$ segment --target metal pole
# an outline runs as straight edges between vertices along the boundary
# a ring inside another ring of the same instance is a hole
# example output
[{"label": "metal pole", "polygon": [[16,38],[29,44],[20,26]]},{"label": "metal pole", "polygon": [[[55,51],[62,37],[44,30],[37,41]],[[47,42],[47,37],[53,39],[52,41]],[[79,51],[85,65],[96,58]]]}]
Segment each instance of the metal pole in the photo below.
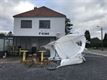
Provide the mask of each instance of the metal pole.
[{"label": "metal pole", "polygon": [[5,51],[5,37],[3,37],[3,41],[4,39],[3,44],[3,51]]},{"label": "metal pole", "polygon": [[101,49],[103,52],[103,28],[101,26]]}]

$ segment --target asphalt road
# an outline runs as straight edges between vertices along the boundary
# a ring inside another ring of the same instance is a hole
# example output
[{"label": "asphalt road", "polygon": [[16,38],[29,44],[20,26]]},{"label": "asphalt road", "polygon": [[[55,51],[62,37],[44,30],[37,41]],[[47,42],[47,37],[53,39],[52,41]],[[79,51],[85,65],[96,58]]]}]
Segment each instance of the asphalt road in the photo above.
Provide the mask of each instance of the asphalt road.
[{"label": "asphalt road", "polygon": [[45,67],[41,67],[33,66],[29,68],[28,65],[20,64],[19,62],[13,63],[0,63],[0,80],[107,80],[107,57],[94,55],[92,54],[87,54],[85,55],[86,59],[86,62],[81,64],[69,66],[64,67],[54,70],[47,70],[47,68]]}]

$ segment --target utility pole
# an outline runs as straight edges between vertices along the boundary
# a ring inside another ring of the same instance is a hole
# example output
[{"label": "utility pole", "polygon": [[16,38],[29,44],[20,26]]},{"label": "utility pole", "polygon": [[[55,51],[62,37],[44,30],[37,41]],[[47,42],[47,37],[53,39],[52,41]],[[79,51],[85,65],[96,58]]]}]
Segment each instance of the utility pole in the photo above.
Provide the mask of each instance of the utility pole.
[{"label": "utility pole", "polygon": [[101,50],[103,51],[103,28],[101,26],[101,48],[102,46]]},{"label": "utility pole", "polygon": [[101,32],[101,50],[103,51],[104,50],[103,47],[103,28],[99,26],[96,26],[100,28]]}]

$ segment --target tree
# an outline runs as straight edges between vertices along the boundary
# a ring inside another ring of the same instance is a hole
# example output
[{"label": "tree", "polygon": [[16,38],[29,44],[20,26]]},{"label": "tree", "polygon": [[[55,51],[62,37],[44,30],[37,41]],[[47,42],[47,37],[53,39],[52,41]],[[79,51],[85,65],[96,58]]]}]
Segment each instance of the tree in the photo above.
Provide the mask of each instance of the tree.
[{"label": "tree", "polygon": [[107,35],[106,33],[103,41],[104,47],[107,47]]},{"label": "tree", "polygon": [[101,47],[101,40],[97,38],[94,38],[90,40],[91,44],[89,45],[92,47],[98,48]]},{"label": "tree", "polygon": [[90,38],[90,34],[89,30],[86,30],[85,33],[86,40],[90,41],[91,39]]},{"label": "tree", "polygon": [[0,33],[0,37],[4,37],[5,35],[5,33]]},{"label": "tree", "polygon": [[85,32],[85,36],[87,41],[86,46],[87,48],[90,47],[90,43],[91,37],[90,39],[90,34],[89,30],[86,30]]},{"label": "tree", "polygon": [[8,32],[7,36],[13,36],[12,32],[10,32],[12,31]]},{"label": "tree", "polygon": [[71,34],[71,32],[70,32],[72,28],[73,27],[70,27],[74,25],[69,22],[71,22],[70,19],[66,18],[65,25],[65,34]]}]

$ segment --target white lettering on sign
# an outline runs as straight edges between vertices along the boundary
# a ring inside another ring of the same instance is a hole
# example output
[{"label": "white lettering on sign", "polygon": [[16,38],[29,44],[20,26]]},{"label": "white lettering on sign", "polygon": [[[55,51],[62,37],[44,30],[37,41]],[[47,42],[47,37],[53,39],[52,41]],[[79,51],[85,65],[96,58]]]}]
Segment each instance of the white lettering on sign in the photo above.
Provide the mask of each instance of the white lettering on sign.
[{"label": "white lettering on sign", "polygon": [[39,32],[39,35],[49,35],[49,33],[47,32]]}]

